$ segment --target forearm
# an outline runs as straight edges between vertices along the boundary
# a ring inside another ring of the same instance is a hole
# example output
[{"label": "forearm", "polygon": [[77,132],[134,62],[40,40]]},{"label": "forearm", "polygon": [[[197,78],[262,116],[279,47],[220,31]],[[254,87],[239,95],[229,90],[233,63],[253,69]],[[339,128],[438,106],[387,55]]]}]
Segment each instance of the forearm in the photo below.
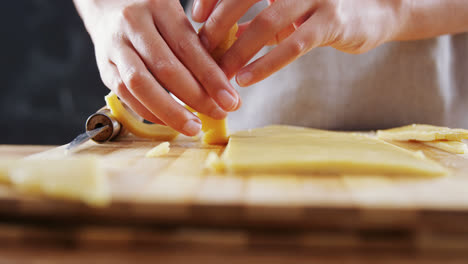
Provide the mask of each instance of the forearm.
[{"label": "forearm", "polygon": [[468,0],[403,0],[404,4],[401,6],[402,10],[402,16],[401,18],[402,24],[399,31],[395,36],[394,40],[398,41],[424,39],[438,36],[446,34],[453,34],[465,32],[468,32]]}]

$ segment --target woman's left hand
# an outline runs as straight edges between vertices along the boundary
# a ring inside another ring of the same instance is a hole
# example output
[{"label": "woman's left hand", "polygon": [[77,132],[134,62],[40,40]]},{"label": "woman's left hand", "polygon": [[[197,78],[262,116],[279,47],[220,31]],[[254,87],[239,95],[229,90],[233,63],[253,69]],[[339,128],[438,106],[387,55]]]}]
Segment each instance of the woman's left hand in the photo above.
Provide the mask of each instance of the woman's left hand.
[{"label": "woman's left hand", "polygon": [[[331,46],[341,51],[356,54],[368,51],[397,37],[402,19],[408,9],[403,6],[408,1],[366,0],[270,0],[270,6],[264,9],[251,21],[241,26],[239,39],[222,58],[220,65],[230,79],[237,73],[236,79],[239,85],[246,86],[259,82],[287,65],[314,48],[321,46]],[[216,6],[218,0],[196,0],[194,4],[193,15],[194,20],[200,22],[206,21],[205,25],[200,33],[200,37],[202,42],[208,50],[212,49],[217,46],[230,27],[240,19],[250,7],[260,0],[223,0]],[[245,65],[261,48],[269,44],[279,44],[273,50],[245,67]]]}]

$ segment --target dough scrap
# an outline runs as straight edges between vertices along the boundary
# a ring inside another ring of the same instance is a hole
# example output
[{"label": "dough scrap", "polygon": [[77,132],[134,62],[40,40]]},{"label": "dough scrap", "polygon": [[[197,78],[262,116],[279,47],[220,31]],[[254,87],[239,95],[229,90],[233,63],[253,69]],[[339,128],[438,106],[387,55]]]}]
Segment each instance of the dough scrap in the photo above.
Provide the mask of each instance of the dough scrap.
[{"label": "dough scrap", "polygon": [[170,150],[170,143],[168,142],[162,142],[157,146],[153,148],[146,153],[145,157],[150,158],[159,157],[168,154]]},{"label": "dough scrap", "polygon": [[155,124],[147,124],[142,122],[134,117],[131,113],[127,111],[118,98],[117,95],[112,92],[110,92],[105,98],[106,103],[110,110],[112,114],[123,126],[126,129],[134,135],[138,137],[146,138],[154,140],[169,141],[175,138],[179,133],[171,128],[166,126]]},{"label": "dough scrap", "polygon": [[377,131],[377,136],[380,138],[389,140],[406,141],[412,140],[419,141],[434,141],[439,140],[460,141],[463,139],[468,139],[468,130],[464,129],[452,129],[447,127],[443,127],[428,125],[416,124],[395,128],[385,130],[381,130]]},{"label": "dough scrap", "polygon": [[468,148],[466,144],[464,142],[458,141],[429,141],[427,142],[421,142],[424,144],[444,151],[455,154],[464,154],[468,152]]},{"label": "dough scrap", "polygon": [[225,150],[219,161],[213,160],[208,164],[212,169],[220,171],[224,169],[229,172],[264,173],[295,173],[310,174],[314,173],[323,174],[384,174],[438,176],[448,174],[448,170],[423,155],[404,149],[369,136],[354,133],[338,132],[283,126],[272,126],[233,133]]},{"label": "dough scrap", "polygon": [[59,159],[35,159],[7,161],[0,162],[0,172],[4,172],[6,177],[5,181],[10,183],[19,190],[27,193],[42,194],[52,197],[69,199],[82,201],[92,206],[104,206],[109,204],[111,200],[110,188],[107,177],[102,167],[100,166],[98,158],[93,156]]}]

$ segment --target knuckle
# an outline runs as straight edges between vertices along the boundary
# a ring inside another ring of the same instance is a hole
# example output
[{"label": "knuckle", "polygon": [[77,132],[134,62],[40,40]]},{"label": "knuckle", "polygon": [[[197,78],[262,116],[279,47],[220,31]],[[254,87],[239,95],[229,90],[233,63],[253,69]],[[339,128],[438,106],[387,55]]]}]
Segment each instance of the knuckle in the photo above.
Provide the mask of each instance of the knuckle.
[{"label": "knuckle", "polygon": [[225,55],[223,55],[222,59],[219,64],[219,66],[223,69],[239,69],[246,64],[248,59],[246,59],[247,55],[244,55],[240,50],[233,48],[228,51]]},{"label": "knuckle", "polygon": [[219,24],[221,20],[215,15],[210,15],[207,20],[205,24],[211,29],[212,28],[216,28],[218,24]]},{"label": "knuckle", "polygon": [[124,96],[126,92],[126,87],[122,80],[116,78],[113,82],[113,89],[116,94],[120,97]]},{"label": "knuckle", "polygon": [[141,73],[135,69],[132,68],[128,70],[127,71],[125,74],[126,83],[128,84],[129,88],[135,91],[136,90],[140,90],[144,88],[145,80],[146,77]]},{"label": "knuckle", "polygon": [[217,106],[212,101],[207,95],[203,96],[196,96],[195,98],[191,98],[190,101],[190,105],[193,105],[193,109],[194,109],[198,112],[208,115],[213,111],[215,110]]},{"label": "knuckle", "polygon": [[115,32],[111,35],[111,45],[121,45],[124,41],[125,38],[123,32],[119,31]]},{"label": "knuckle", "polygon": [[162,0],[148,0],[148,4],[151,9],[156,10],[160,9],[161,10],[167,10],[167,4],[168,4],[172,1]]},{"label": "knuckle", "polygon": [[194,39],[190,37],[186,37],[177,42],[176,47],[177,53],[181,56],[185,56],[191,54],[193,54],[195,40],[192,40]]},{"label": "knuckle", "polygon": [[129,21],[133,20],[136,16],[136,14],[139,10],[138,11],[138,6],[134,4],[130,4],[123,7],[122,8],[120,12],[121,19],[125,21]]},{"label": "knuckle", "polygon": [[258,27],[263,29],[274,28],[280,23],[281,15],[274,9],[268,8],[270,9],[265,9],[262,13],[258,15],[255,21]]},{"label": "knuckle", "polygon": [[134,4],[129,4],[121,8],[119,12],[119,20],[121,25],[134,26],[141,17],[141,14],[146,11],[142,3],[132,3]]},{"label": "knuckle", "polygon": [[166,123],[171,127],[176,130],[181,131],[183,130],[185,123],[187,119],[184,115],[177,111],[173,109],[165,109],[165,110],[158,113],[160,118],[167,121]]},{"label": "knuckle", "polygon": [[154,73],[158,78],[163,79],[173,79],[177,76],[178,72],[178,67],[176,63],[170,60],[156,59],[154,59],[153,67]]},{"label": "knuckle", "polygon": [[210,39],[213,39],[215,34],[220,31],[220,29],[226,28],[227,30],[230,26],[228,20],[224,19],[221,18],[219,14],[214,13],[208,17],[207,21],[205,24],[205,28],[204,32],[206,36]]},{"label": "knuckle", "polygon": [[[164,44],[164,43],[156,39],[151,38],[153,39],[146,40],[147,36],[142,43],[141,48],[145,54],[151,54],[151,57],[153,57],[153,61],[155,59],[158,59],[158,57],[161,51],[165,49]],[[143,40],[141,37],[140,40]]]},{"label": "knuckle", "polygon": [[198,79],[200,83],[204,85],[206,88],[210,89],[211,87],[210,83],[217,79],[217,73],[215,69],[207,69],[201,73]]},{"label": "knuckle", "polygon": [[291,43],[289,48],[294,56],[299,56],[306,52],[307,48],[307,41],[303,39],[299,39],[292,42]]}]

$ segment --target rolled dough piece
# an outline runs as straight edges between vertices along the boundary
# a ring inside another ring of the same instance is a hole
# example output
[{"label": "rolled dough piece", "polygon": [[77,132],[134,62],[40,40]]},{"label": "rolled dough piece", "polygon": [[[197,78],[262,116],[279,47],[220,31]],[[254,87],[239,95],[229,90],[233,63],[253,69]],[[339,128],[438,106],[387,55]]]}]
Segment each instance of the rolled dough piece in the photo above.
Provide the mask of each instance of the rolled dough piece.
[{"label": "rolled dough piece", "polygon": [[468,152],[468,148],[466,144],[464,142],[458,141],[429,141],[427,142],[421,142],[424,144],[444,151],[455,154],[464,154]]},{"label": "rolled dough piece", "polygon": [[[202,122],[202,130],[204,134],[202,139],[203,143],[210,144],[227,144],[228,140],[227,124],[226,119],[218,120],[212,118],[200,113],[196,113]],[[238,26],[236,23],[230,30],[222,42],[218,46],[216,49],[211,52],[211,55],[217,63],[225,53],[234,43],[237,39],[236,34],[238,30]]]},{"label": "rolled dough piece", "polygon": [[101,167],[97,158],[92,156],[81,157],[61,159],[34,159],[9,161],[9,165],[0,161],[0,172],[6,172],[7,181],[19,190],[27,193],[42,194],[53,197],[82,201],[93,206],[103,206],[109,204],[111,199],[110,188],[107,177],[104,171]]},{"label": "rolled dough piece", "polygon": [[427,158],[421,153],[412,152],[366,135],[342,132],[333,132],[320,130],[278,126],[271,126],[232,134],[225,150],[219,161],[212,157],[207,165],[216,170],[224,169],[229,172],[264,173],[277,173],[326,174],[377,174],[438,176],[448,174],[448,170],[437,163]]},{"label": "rolled dough piece", "polygon": [[149,158],[158,157],[168,154],[170,150],[170,143],[168,142],[162,142],[157,146],[148,151],[145,156]]},{"label": "rolled dough piece", "polygon": [[463,139],[468,139],[468,130],[464,129],[452,129],[447,127],[443,127],[428,125],[416,124],[395,128],[385,130],[381,130],[377,131],[377,136],[380,138],[389,140],[406,141],[412,140],[419,141],[434,141],[439,140],[460,141]]}]

